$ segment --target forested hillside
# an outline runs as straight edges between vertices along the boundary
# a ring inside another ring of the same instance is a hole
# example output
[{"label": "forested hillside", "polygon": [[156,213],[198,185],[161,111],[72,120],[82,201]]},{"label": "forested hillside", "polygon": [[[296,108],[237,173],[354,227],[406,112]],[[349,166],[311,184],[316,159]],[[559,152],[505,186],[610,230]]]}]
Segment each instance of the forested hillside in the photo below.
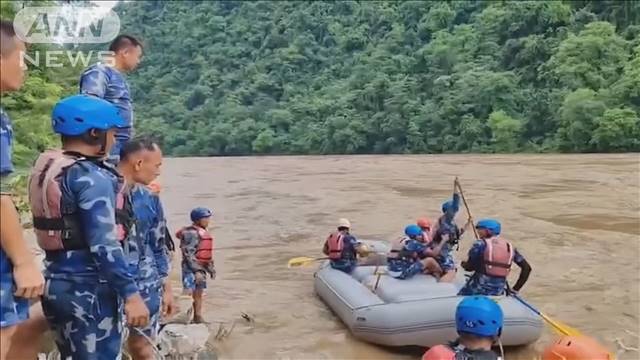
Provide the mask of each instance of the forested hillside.
[{"label": "forested hillside", "polygon": [[224,155],[262,153],[415,153],[548,151],[584,152],[637,151],[640,147],[640,2],[605,1],[393,2],[169,2],[152,1],[123,3],[119,8],[125,31],[142,36],[148,48],[141,69],[132,77],[139,129],[162,139],[166,148],[175,155]]}]

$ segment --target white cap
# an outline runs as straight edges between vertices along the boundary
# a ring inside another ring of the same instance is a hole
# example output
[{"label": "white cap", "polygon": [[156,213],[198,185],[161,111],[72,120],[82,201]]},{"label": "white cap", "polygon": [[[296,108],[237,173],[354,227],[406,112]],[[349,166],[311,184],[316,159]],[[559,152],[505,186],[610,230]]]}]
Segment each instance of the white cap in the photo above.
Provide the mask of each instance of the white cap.
[{"label": "white cap", "polygon": [[338,227],[342,227],[351,228],[351,224],[349,220],[345,218],[342,218],[338,220]]}]

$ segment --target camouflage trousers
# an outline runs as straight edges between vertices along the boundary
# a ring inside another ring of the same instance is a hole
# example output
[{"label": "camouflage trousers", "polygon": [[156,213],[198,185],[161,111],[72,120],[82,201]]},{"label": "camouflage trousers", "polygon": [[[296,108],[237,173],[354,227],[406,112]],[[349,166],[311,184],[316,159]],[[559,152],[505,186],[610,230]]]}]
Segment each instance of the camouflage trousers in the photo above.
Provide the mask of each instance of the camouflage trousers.
[{"label": "camouflage trousers", "polygon": [[506,280],[502,278],[497,278],[478,273],[474,273],[467,281],[463,288],[459,291],[458,295],[467,296],[474,295],[497,296],[504,294],[506,286]]},{"label": "camouflage trousers", "polygon": [[150,312],[150,320],[148,325],[144,328],[130,328],[129,334],[135,336],[140,336],[140,332],[152,339],[156,339],[159,331],[159,325],[161,314],[162,292],[162,286],[159,281],[148,283],[137,283],[140,290],[140,294]]},{"label": "camouflage trousers", "polygon": [[54,334],[56,344],[61,354],[62,359],[103,360],[121,359],[121,353],[123,320],[121,304],[115,292],[104,283],[92,282],[81,282],[65,279],[53,279],[47,278],[45,284],[45,293],[42,300],[43,311]]}]

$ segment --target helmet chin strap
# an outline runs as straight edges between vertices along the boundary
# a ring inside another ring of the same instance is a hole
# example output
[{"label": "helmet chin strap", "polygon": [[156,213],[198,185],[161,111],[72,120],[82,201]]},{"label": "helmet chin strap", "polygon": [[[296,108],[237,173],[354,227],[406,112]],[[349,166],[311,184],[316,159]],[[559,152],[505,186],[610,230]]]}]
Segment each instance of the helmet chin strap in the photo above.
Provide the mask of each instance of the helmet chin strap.
[{"label": "helmet chin strap", "polygon": [[99,156],[103,156],[106,155],[107,131],[100,131],[99,135],[98,136],[98,141],[100,145]]}]

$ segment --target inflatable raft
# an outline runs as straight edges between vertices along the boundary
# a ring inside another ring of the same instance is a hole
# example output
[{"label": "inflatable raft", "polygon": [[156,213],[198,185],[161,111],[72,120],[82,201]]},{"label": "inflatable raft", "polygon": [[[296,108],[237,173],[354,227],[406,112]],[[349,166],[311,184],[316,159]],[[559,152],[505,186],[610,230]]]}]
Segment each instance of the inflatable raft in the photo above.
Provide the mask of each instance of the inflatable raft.
[{"label": "inflatable raft", "polygon": [[[377,276],[376,272],[384,272],[386,266],[369,265],[359,266],[350,275],[331,268],[328,263],[324,263],[316,273],[314,283],[315,290],[319,296],[347,326],[355,337],[373,343],[390,346],[403,346],[412,345],[429,347],[451,341],[457,337],[454,318],[456,306],[464,298],[456,295],[464,282],[460,277],[455,283],[437,283],[434,277],[426,275],[418,275],[406,280],[399,280],[384,274]],[[505,316],[502,340],[504,346],[524,345],[534,342],[540,337],[543,325],[539,317],[512,297],[494,297],[503,310]],[[379,244],[373,248],[382,248]]]}]

